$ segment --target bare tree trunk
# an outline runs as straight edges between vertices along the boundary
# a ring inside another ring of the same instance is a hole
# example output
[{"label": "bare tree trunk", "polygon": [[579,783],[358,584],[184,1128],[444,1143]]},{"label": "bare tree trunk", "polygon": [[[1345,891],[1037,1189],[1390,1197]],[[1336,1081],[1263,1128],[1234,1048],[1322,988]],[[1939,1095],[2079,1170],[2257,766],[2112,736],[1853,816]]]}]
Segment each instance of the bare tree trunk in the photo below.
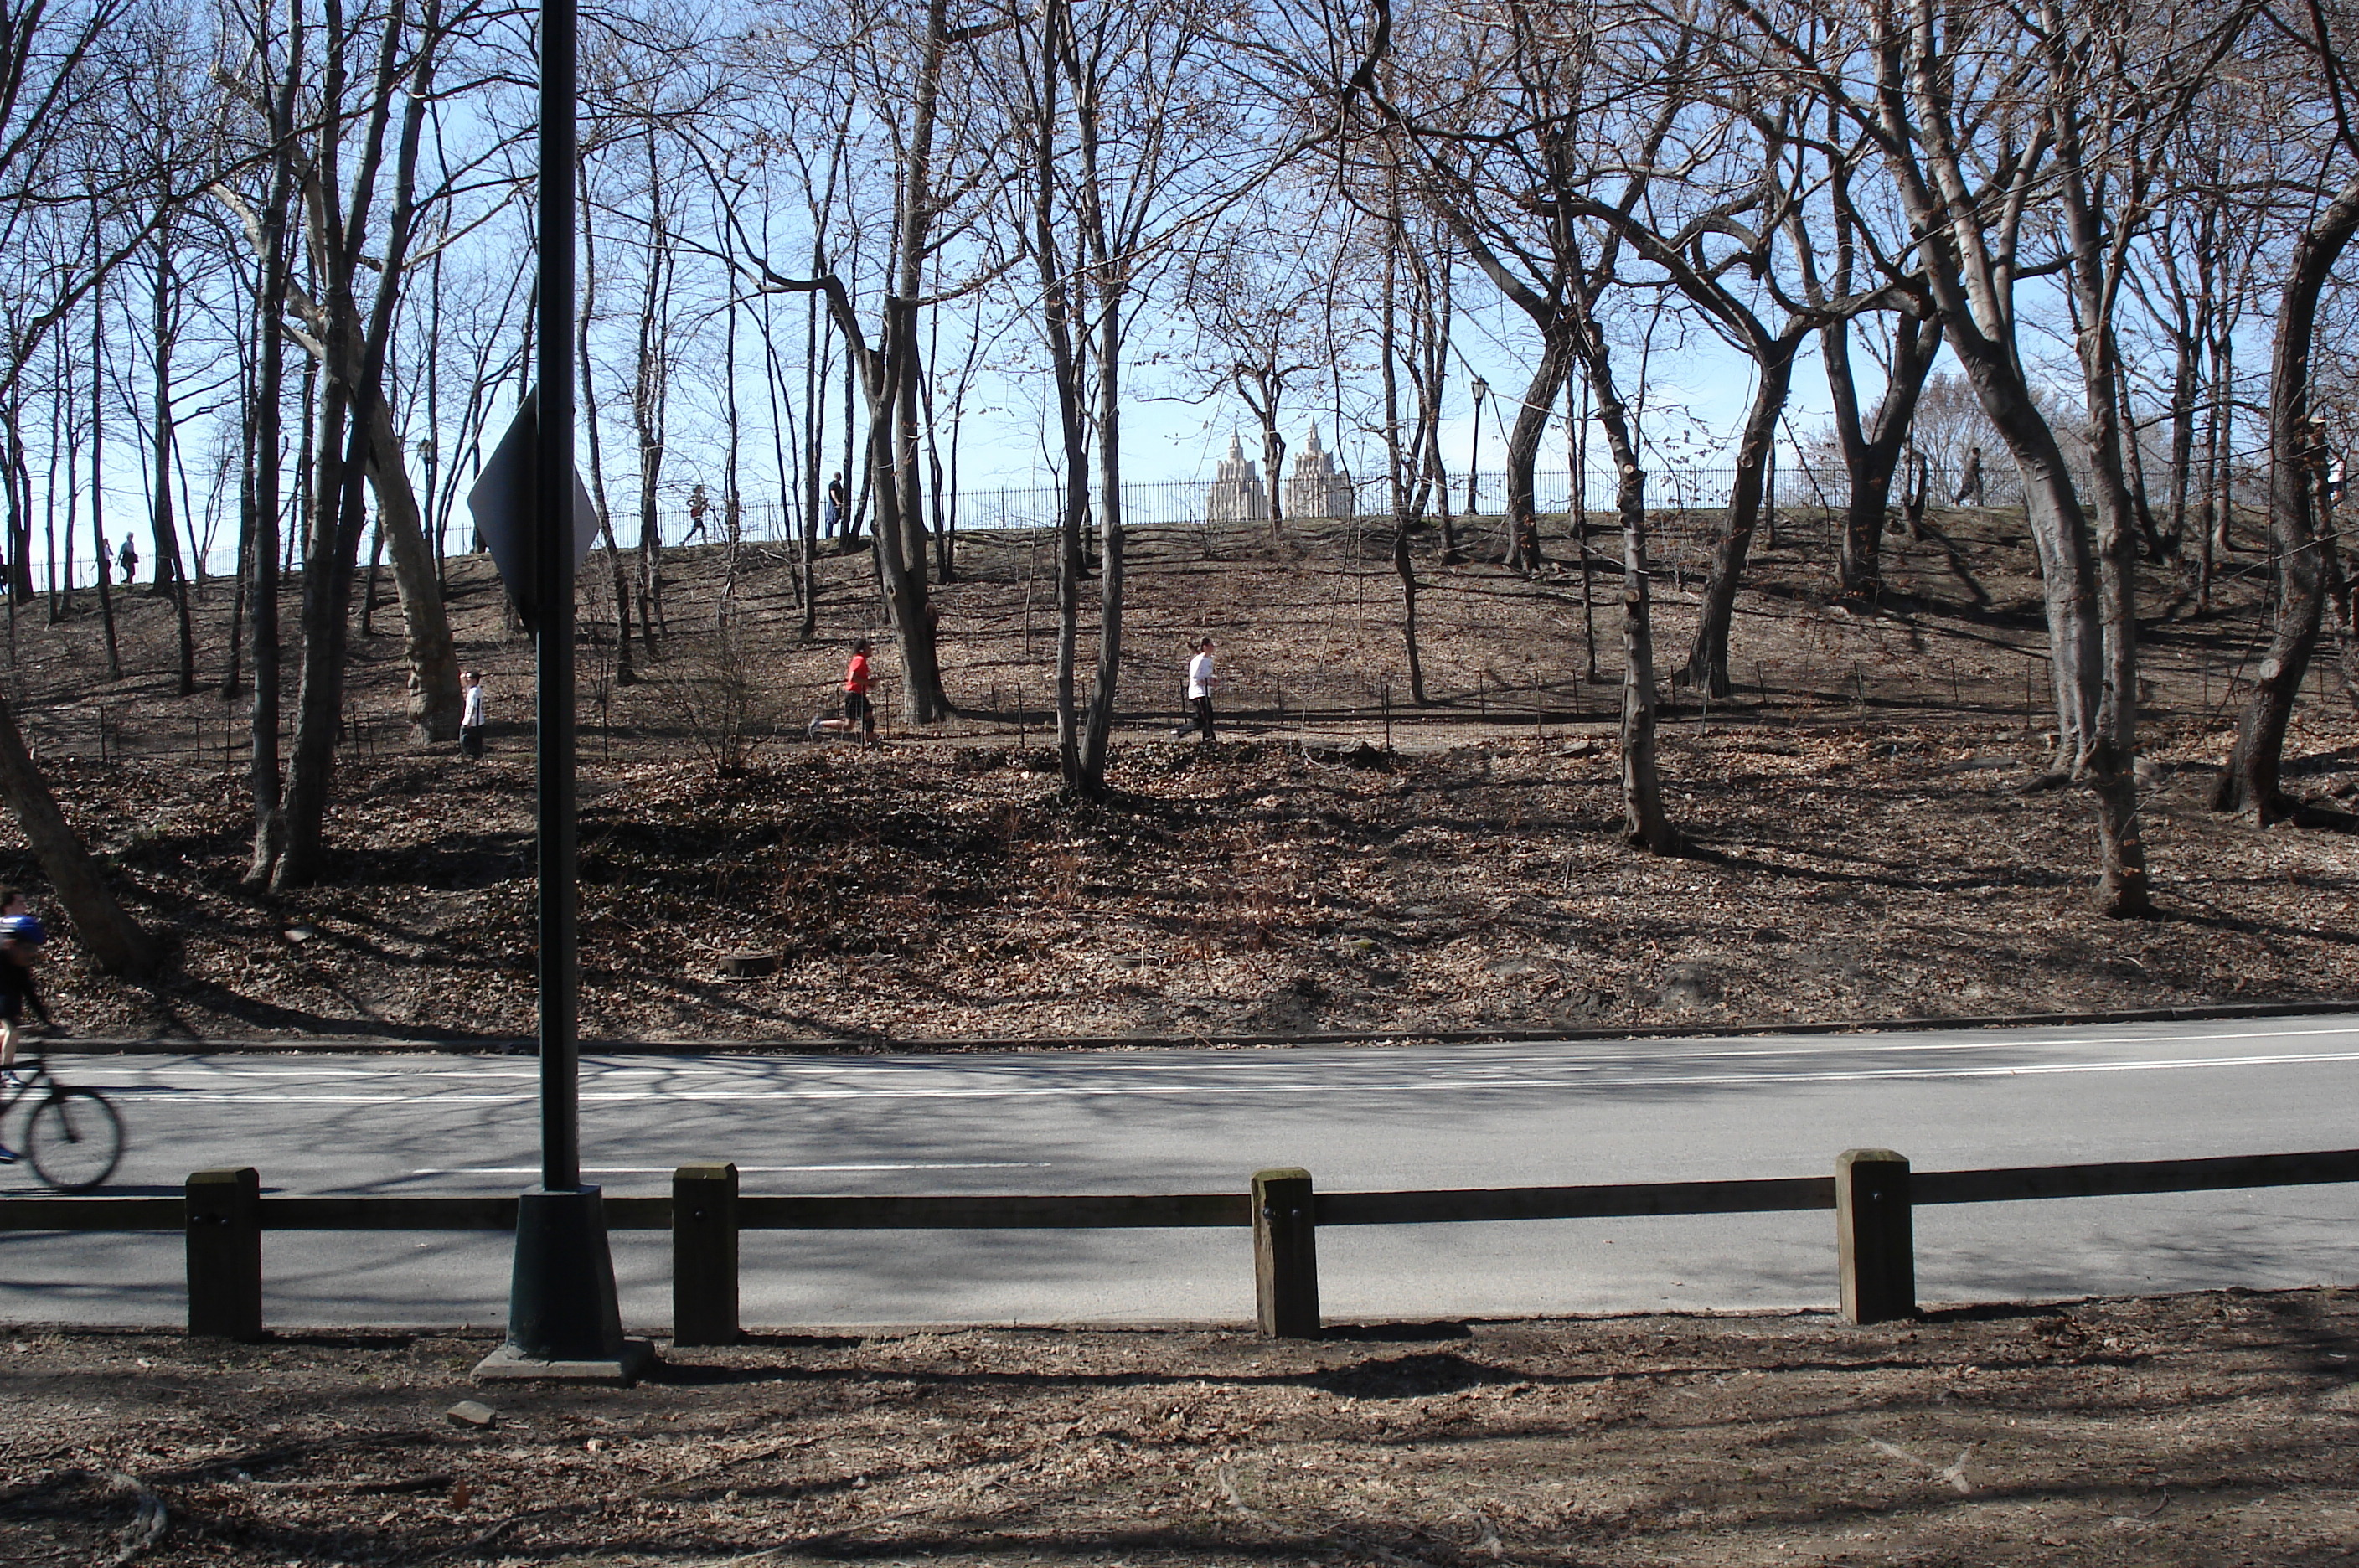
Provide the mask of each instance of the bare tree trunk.
[{"label": "bare tree trunk", "polygon": [[[74,473],[78,455],[65,430],[75,402],[66,334],[58,332],[51,339],[54,385],[49,396],[49,427],[44,493],[44,528],[48,571],[49,622],[56,625],[71,614],[74,528],[76,520]],[[60,551],[57,523],[60,469],[62,462],[67,478],[63,551]]]},{"label": "bare tree trunk", "polygon": [[629,573],[614,531],[603,467],[601,407],[594,390],[590,337],[600,278],[586,162],[580,177],[577,204],[582,214],[582,296],[576,321],[576,363],[579,386],[578,408],[586,443],[590,480],[611,576],[616,630],[614,681],[617,685],[632,685],[639,680],[631,651],[633,615]]},{"label": "bare tree trunk", "polygon": [[[178,328],[171,293],[176,279],[169,259],[169,227],[159,228],[156,239],[158,256],[153,296],[154,417],[151,516],[157,592],[170,595],[176,607],[179,637],[179,692],[185,697],[196,690],[192,617],[173,505],[172,457],[176,438],[176,421],[170,395],[173,346]],[[21,561],[11,562],[12,572],[21,568]],[[29,596],[28,581],[22,589]]]},{"label": "bare tree trunk", "polygon": [[1258,399],[1247,399],[1260,421],[1268,506],[1268,536],[1273,541],[1281,537],[1286,515],[1283,466],[1287,445],[1278,425],[1279,391],[1274,382],[1264,384]]},{"label": "bare tree trunk", "polygon": [[73,922],[76,933],[104,973],[135,977],[147,974],[156,964],[156,945],[147,931],[123,909],[71,826],[27,751],[16,721],[12,705],[0,698],[0,789],[58,898]]},{"label": "bare tree trunk", "polygon": [[1119,676],[1125,584],[1125,539],[1120,492],[1119,427],[1119,381],[1114,362],[1119,328],[1114,305],[1101,298],[1098,434],[1100,468],[1101,615],[1096,667],[1084,719],[1076,787],[1092,799],[1103,797],[1111,733]]},{"label": "bare tree trunk", "polygon": [[[816,573],[817,533],[821,491],[821,471],[824,446],[825,399],[821,391],[821,326],[814,298],[808,302],[805,339],[807,419],[806,422],[803,512],[799,572],[802,614],[799,634],[802,640],[810,641],[816,631]],[[814,245],[814,277],[824,271],[824,265]],[[832,334],[832,322],[823,329]]]},{"label": "bare tree trunk", "polygon": [[[329,369],[322,405],[319,474],[304,560],[303,659],[295,747],[284,807],[287,827],[269,885],[278,891],[316,881],[323,869],[325,818],[342,721],[342,676],[350,633],[350,601],[365,512],[362,492],[374,451],[390,431],[383,384],[387,351],[414,218],[416,162],[432,84],[440,0],[428,0],[417,54],[405,64],[400,49],[407,27],[398,10],[386,20],[375,71],[368,139],[373,162],[396,101],[403,101],[391,206],[380,259],[381,279],[364,324],[353,289],[361,235],[350,233],[331,273],[322,358]],[[375,178],[374,168],[364,169],[360,183],[365,190]],[[405,74],[411,78],[407,93],[395,91]],[[337,62],[340,47],[332,41],[327,57]],[[429,556],[424,581],[433,586]]]},{"label": "bare tree trunk", "polygon": [[2319,300],[2332,269],[2359,227],[2359,179],[2349,182],[2297,242],[2280,299],[2273,353],[2270,406],[2271,462],[2269,521],[2277,592],[2271,641],[2258,668],[2234,746],[2209,799],[2214,811],[2251,810],[2263,824],[2291,810],[2281,785],[2282,748],[2295,700],[2316,647],[2331,562],[2332,539],[2319,525],[2319,491],[2323,464],[2322,442],[2309,427],[2311,359]]},{"label": "bare tree trunk", "polygon": [[1405,657],[1412,701],[1420,707],[1429,705],[1422,668],[1419,632],[1417,600],[1419,586],[1409,549],[1409,519],[1404,515],[1396,513],[1391,557],[1393,567],[1402,585]]},{"label": "bare tree trunk", "polygon": [[1697,628],[1687,664],[1677,679],[1681,683],[1701,686],[1712,699],[1726,699],[1733,691],[1729,672],[1729,647],[1735,601],[1760,512],[1776,428],[1787,402],[1797,348],[1804,333],[1798,329],[1775,341],[1773,351],[1760,358],[1756,395],[1742,434],[1735,479],[1701,594]]},{"label": "bare tree trunk", "polygon": [[2212,402],[2212,448],[2211,535],[2210,558],[2214,562],[2234,554],[2234,494],[2235,334],[2223,329],[2215,342],[2212,358],[2215,371]]},{"label": "bare tree trunk", "polygon": [[384,540],[383,531],[372,530],[368,561],[363,574],[360,632],[364,637],[374,635],[374,614],[376,607],[378,581],[382,569]]},{"label": "bare tree trunk", "polygon": [[649,211],[649,253],[637,323],[637,355],[630,404],[638,448],[638,613],[643,644],[653,657],[659,633],[669,634],[664,614],[661,545],[658,510],[658,486],[667,450],[669,379],[671,362],[669,334],[671,286],[676,274],[676,249],[669,242],[663,185],[656,153],[655,131],[651,125],[645,133]]},{"label": "bare tree trunk", "polygon": [[1889,508],[1893,478],[1911,431],[1916,407],[1943,338],[1939,320],[1928,322],[1904,313],[1897,323],[1886,386],[1871,424],[1863,427],[1850,361],[1848,321],[1834,322],[1821,332],[1822,354],[1833,396],[1836,429],[1843,452],[1849,485],[1840,545],[1839,581],[1842,593],[1852,598],[1872,598],[1881,591],[1880,544]]},{"label": "bare tree trunk", "polygon": [[[1589,380],[1585,375],[1567,377],[1569,508],[1571,517],[1571,535],[1577,548],[1581,586],[1582,631],[1585,658],[1583,680],[1593,683],[1598,681],[1593,598],[1593,565],[1587,522],[1588,472],[1586,463],[1591,393]],[[1577,409],[1572,399],[1572,389],[1577,383],[1582,398]]]},{"label": "bare tree trunk", "polygon": [[893,298],[886,302],[886,321],[879,353],[884,364],[884,376],[871,401],[870,487],[876,507],[875,548],[886,604],[900,647],[905,706],[910,723],[929,724],[947,716],[926,592],[922,552],[914,562],[907,553],[908,535],[902,509],[921,504],[913,443],[897,439],[897,428],[908,414],[904,394],[909,379],[919,374],[915,340],[916,307],[912,300]]},{"label": "bare tree trunk", "polygon": [[2171,548],[2156,521],[2147,478],[2145,453],[2128,376],[2117,374],[2114,378],[2119,395],[2118,412],[2121,451],[2126,467],[2127,496],[2132,507],[2132,514],[2150,562],[2159,563],[2166,560]]},{"label": "bare tree trunk", "polygon": [[1501,564],[1527,572],[1537,572],[1543,562],[1539,537],[1534,471],[1551,408],[1570,367],[1571,353],[1553,333],[1544,338],[1541,354],[1510,430],[1506,452],[1506,541]]},{"label": "bare tree trunk", "polygon": [[[1412,701],[1420,707],[1427,705],[1417,621],[1418,583],[1410,550],[1410,534],[1417,514],[1408,482],[1417,450],[1405,451],[1401,432],[1401,403],[1397,372],[1398,267],[1405,237],[1401,226],[1397,182],[1388,181],[1389,222],[1386,233],[1380,313],[1379,344],[1388,494],[1393,518],[1391,562],[1402,587],[1404,649]],[[1417,439],[1421,441],[1423,429],[1421,418]]]},{"label": "bare tree trunk", "polygon": [[381,546],[390,556],[396,590],[404,615],[407,714],[413,742],[456,740],[462,704],[456,651],[440,581],[386,402],[380,397],[370,420],[367,468]]},{"label": "bare tree trunk", "polygon": [[1680,840],[1663,811],[1657,757],[1657,711],[1645,500],[1645,476],[1626,410],[1614,379],[1602,327],[1586,310],[1578,325],[1578,348],[1618,475],[1616,501],[1624,539],[1623,637],[1625,667],[1620,741],[1625,837],[1632,844],[1662,855],[1676,853]]},{"label": "bare tree trunk", "polygon": [[120,680],[123,674],[111,585],[114,569],[105,531],[104,488],[104,293],[93,290],[91,347],[91,471],[92,527],[98,569],[97,585],[110,680]]},{"label": "bare tree trunk", "polygon": [[1075,690],[1078,647],[1081,541],[1088,509],[1089,470],[1081,356],[1075,340],[1074,278],[1065,263],[1055,196],[1058,184],[1057,143],[1061,79],[1057,59],[1069,22],[1068,0],[1042,0],[1036,62],[1037,109],[1030,146],[1032,186],[1030,241],[1041,287],[1041,330],[1048,349],[1064,461],[1064,479],[1060,515],[1057,584],[1058,630],[1054,696],[1060,776],[1073,789],[1081,786],[1081,749]]}]

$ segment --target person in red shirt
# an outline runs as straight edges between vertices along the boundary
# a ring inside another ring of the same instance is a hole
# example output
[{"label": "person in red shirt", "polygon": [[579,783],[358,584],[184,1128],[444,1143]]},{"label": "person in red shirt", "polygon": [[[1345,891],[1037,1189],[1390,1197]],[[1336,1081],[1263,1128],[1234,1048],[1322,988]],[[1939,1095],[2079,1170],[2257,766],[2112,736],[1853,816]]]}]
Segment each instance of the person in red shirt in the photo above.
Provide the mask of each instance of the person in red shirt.
[{"label": "person in red shirt", "polygon": [[824,715],[814,719],[810,728],[814,736],[828,729],[849,733],[856,727],[861,730],[866,746],[876,746],[875,709],[870,695],[874,678],[869,640],[862,639],[855,643],[843,681],[842,718],[831,718]]}]

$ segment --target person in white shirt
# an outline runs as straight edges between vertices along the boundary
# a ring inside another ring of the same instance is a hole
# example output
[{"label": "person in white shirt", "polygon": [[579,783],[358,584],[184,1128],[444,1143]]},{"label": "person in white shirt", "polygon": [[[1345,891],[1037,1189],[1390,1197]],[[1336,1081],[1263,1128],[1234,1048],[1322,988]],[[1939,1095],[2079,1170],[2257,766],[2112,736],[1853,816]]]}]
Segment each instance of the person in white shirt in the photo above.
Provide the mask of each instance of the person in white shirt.
[{"label": "person in white shirt", "polygon": [[462,672],[462,713],[460,732],[460,744],[462,754],[473,758],[484,756],[484,732],[485,722],[485,705],[480,673],[474,670]]},{"label": "person in white shirt", "polygon": [[[1215,681],[1212,638],[1201,639],[1187,667],[1187,696],[1194,727],[1203,744],[1214,742],[1212,694]],[[1188,734],[1189,725],[1182,725],[1175,734],[1176,739]]]}]

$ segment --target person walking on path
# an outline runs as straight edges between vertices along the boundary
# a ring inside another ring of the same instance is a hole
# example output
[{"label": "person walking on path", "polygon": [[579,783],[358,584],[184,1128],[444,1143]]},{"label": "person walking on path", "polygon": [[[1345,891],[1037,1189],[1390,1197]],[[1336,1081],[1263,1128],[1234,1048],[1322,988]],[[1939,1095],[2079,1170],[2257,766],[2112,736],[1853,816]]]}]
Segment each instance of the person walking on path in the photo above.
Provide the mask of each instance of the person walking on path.
[{"label": "person walking on path", "polygon": [[856,642],[843,681],[841,717],[832,717],[823,713],[810,722],[810,732],[813,739],[829,731],[849,734],[856,727],[862,731],[864,744],[872,747],[877,746],[875,712],[871,692],[874,679],[870,642],[864,638]]},{"label": "person walking on path", "polygon": [[485,722],[485,702],[479,671],[469,670],[462,672],[462,711],[459,739],[461,754],[473,759],[484,757],[484,737]]},{"label": "person walking on path", "polygon": [[118,555],[119,581],[127,587],[135,583],[139,559],[132,536],[127,532],[122,542]]},{"label": "person walking on path", "polygon": [[[1193,726],[1204,745],[1215,741],[1212,695],[1216,680],[1213,659],[1214,641],[1207,637],[1200,642],[1187,666],[1186,691]],[[1174,739],[1184,737],[1191,725],[1183,724],[1175,733]]]},{"label": "person walking on path", "polygon": [[101,533],[97,538],[96,551],[96,561],[99,578],[102,585],[110,584],[113,581],[114,561],[112,550]]}]

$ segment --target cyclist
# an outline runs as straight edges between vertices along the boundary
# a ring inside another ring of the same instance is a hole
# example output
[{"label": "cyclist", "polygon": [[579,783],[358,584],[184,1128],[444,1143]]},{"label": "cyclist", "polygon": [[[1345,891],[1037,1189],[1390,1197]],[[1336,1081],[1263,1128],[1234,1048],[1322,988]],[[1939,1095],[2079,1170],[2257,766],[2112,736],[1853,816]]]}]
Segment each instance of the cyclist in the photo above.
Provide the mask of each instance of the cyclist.
[{"label": "cyclist", "polygon": [[27,910],[22,894],[15,887],[0,887],[0,1080],[14,1085],[18,1080],[14,1071],[20,1026],[28,1009],[38,1014],[45,1010],[37,992],[32,967],[48,935],[40,920]]},{"label": "cyclist", "polygon": [[[38,919],[27,911],[21,893],[14,887],[0,888],[0,1081],[13,1086],[21,1082],[14,1071],[20,1022],[28,1004],[37,1006],[31,965],[47,934]],[[0,1164],[15,1163],[17,1156],[0,1145]]]}]

